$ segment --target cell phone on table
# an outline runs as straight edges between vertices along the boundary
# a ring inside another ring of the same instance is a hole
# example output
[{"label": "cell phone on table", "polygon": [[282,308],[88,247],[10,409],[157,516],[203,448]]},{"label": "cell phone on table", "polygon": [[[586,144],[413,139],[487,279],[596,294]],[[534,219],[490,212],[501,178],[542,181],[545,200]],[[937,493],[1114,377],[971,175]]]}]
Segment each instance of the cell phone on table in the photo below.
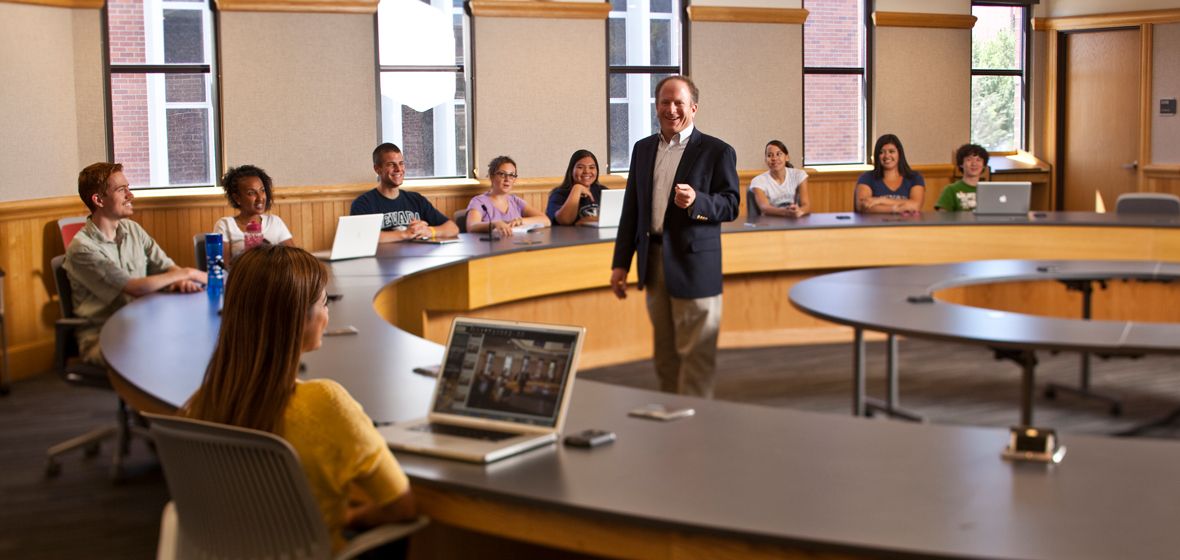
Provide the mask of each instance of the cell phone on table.
[{"label": "cell phone on table", "polygon": [[615,433],[606,430],[592,429],[587,429],[572,434],[566,435],[563,440],[565,445],[574,447],[591,448],[614,442],[617,439]]},{"label": "cell phone on table", "polygon": [[668,407],[662,404],[648,404],[630,411],[628,415],[644,418],[665,421],[669,421],[681,418],[689,417],[695,415],[695,410],[688,407]]}]

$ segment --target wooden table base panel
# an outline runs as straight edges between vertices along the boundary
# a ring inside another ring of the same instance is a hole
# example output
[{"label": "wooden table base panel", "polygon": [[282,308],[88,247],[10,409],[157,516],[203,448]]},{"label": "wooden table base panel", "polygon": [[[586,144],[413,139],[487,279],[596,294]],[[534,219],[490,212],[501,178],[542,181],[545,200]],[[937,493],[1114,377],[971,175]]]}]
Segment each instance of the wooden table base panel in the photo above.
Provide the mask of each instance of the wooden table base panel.
[{"label": "wooden table base panel", "polygon": [[[664,560],[729,559],[755,560],[762,559],[803,559],[846,560],[868,557],[846,554],[811,551],[784,545],[675,530],[632,522],[625,522],[574,514],[513,502],[484,498],[441,490],[427,484],[414,484],[413,489],[421,511],[432,518],[432,522],[560,550],[607,558]],[[427,557],[436,558],[430,551],[426,551]]]}]

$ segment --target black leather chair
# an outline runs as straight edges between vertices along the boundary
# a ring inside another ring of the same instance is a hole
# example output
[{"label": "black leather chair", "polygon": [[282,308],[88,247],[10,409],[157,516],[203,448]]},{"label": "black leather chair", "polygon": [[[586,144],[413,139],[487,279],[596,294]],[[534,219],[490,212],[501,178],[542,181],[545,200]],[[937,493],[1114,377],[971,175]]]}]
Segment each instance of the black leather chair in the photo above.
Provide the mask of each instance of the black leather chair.
[{"label": "black leather chair", "polygon": [[198,270],[207,271],[207,261],[205,241],[205,233],[194,234],[193,240],[195,261],[195,266]]},{"label": "black leather chair", "polygon": [[[72,290],[67,273],[63,266],[65,255],[51,259],[61,315],[55,323],[55,342],[54,369],[65,382],[74,386],[113,390],[106,368],[76,360],[79,352],[75,334],[78,329],[92,324],[88,319],[77,317],[73,309]],[[147,438],[146,428],[132,425],[132,418],[138,414],[128,408],[122,399],[118,399],[117,421],[55,445],[49,448],[47,454],[46,475],[52,477],[60,473],[61,467],[59,456],[82,447],[88,457],[99,453],[101,441],[114,436],[117,442],[112,465],[112,478],[118,478],[121,474],[122,459],[129,452],[130,438],[133,434]]]},{"label": "black leather chair", "polygon": [[457,224],[460,233],[467,233],[467,209],[462,209],[460,210],[456,210],[453,214],[453,221]]},{"label": "black leather chair", "polygon": [[1166,216],[1175,216],[1180,215],[1180,198],[1173,194],[1161,193],[1126,193],[1119,196],[1116,203],[1116,214],[1148,214]]},{"label": "black leather chair", "polygon": [[750,221],[762,215],[761,209],[758,205],[753,193],[753,190],[748,188],[746,192],[746,203],[747,215],[746,220]]}]

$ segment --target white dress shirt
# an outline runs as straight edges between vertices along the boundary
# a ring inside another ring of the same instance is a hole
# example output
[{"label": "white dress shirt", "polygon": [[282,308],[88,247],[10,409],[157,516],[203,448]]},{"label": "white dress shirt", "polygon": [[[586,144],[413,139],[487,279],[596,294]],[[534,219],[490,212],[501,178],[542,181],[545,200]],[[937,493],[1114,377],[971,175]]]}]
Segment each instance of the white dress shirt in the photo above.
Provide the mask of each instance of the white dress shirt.
[{"label": "white dress shirt", "polygon": [[684,130],[673,136],[670,141],[665,139],[661,133],[654,165],[652,182],[653,190],[651,232],[655,234],[663,234],[664,216],[669,203],[675,175],[689,138],[695,128],[694,124],[690,124]]}]

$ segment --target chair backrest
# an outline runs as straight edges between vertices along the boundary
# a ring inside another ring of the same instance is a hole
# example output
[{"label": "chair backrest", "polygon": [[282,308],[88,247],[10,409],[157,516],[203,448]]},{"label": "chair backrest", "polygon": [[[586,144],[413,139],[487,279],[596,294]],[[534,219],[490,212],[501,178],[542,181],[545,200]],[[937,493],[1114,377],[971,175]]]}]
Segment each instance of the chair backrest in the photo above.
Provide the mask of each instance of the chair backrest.
[{"label": "chair backrest", "polygon": [[61,313],[61,317],[66,319],[75,317],[72,298],[72,288],[68,276],[68,274],[64,268],[65,255],[59,255],[51,259],[51,266],[56,287],[59,298],[59,306]]},{"label": "chair backrest", "polygon": [[1173,194],[1161,193],[1126,193],[1119,196],[1116,203],[1116,213],[1124,214],[1180,215],[1180,198]]},{"label": "chair backrest", "polygon": [[62,218],[58,220],[59,229],[63,240],[63,246],[67,248],[76,234],[86,223],[87,216],[78,216],[72,217]]},{"label": "chair backrest", "polygon": [[753,189],[747,189],[746,196],[747,221],[751,220],[760,216],[762,213],[754,196]]},{"label": "chair backrest", "polygon": [[199,233],[194,235],[193,240],[194,252],[196,268],[202,271],[207,271],[207,261],[205,239],[205,233]]},{"label": "chair backrest", "polygon": [[457,210],[453,213],[453,221],[457,224],[460,233],[467,233],[467,209],[461,209]]},{"label": "chair backrest", "polygon": [[150,420],[150,429],[179,520],[179,549],[181,558],[331,558],[332,542],[295,451],[285,440],[270,433],[190,419],[144,413]]}]

